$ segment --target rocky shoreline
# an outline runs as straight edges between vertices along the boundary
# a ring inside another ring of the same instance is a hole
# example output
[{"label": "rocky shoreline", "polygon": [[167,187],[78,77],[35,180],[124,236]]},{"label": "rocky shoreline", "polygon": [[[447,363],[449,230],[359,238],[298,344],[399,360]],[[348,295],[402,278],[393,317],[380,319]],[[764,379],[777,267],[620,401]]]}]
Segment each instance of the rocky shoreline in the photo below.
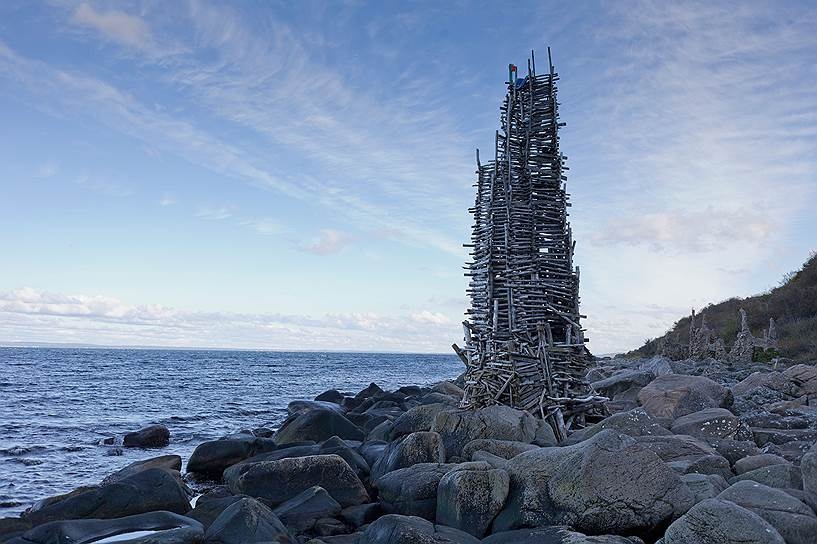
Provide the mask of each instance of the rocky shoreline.
[{"label": "rocky shoreline", "polygon": [[[739,365],[715,360],[621,359],[599,360],[586,376],[595,391],[609,398],[609,417],[595,425],[575,432],[559,445],[549,426],[529,413],[502,406],[467,411],[458,409],[462,391],[455,380],[428,387],[407,386],[388,393],[374,384],[353,395],[330,390],[312,400],[289,403],[289,416],[278,429],[250,429],[199,445],[186,462],[172,454],[135,462],[94,485],[43,500],[17,518],[0,518],[0,541],[16,544],[155,543],[250,543],[373,544],[456,543],[521,544],[644,543],[681,544],[817,544],[817,365]],[[169,430],[153,426],[130,434],[125,446],[153,448],[168,444]]]}]

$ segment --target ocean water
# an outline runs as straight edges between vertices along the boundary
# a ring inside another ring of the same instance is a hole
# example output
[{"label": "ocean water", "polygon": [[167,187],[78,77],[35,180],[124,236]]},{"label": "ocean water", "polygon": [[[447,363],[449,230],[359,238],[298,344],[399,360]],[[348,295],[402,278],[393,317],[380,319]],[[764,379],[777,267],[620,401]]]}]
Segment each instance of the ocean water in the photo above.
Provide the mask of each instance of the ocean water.
[{"label": "ocean water", "polygon": [[[111,349],[0,348],[0,517],[17,514],[39,499],[73,490],[78,486],[98,483],[107,475],[136,460],[173,452],[186,460],[197,444],[244,429],[262,426],[275,427],[286,417],[286,405],[294,399],[310,399],[328,389],[355,393],[373,381],[387,390],[404,385],[421,385],[455,377],[464,369],[455,355],[295,352]],[[165,424],[171,431],[171,443],[167,448],[147,450],[101,445],[103,438],[118,437],[152,423]]]}]

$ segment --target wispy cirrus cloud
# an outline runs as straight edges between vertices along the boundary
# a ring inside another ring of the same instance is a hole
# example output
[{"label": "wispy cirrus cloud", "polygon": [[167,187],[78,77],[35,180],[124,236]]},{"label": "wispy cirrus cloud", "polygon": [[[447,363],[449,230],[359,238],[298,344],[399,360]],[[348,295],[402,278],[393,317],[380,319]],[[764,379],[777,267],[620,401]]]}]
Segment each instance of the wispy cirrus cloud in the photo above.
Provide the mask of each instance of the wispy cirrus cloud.
[{"label": "wispy cirrus cloud", "polygon": [[236,207],[232,205],[217,206],[205,205],[201,205],[196,208],[195,216],[203,219],[219,221],[232,218],[236,210]]},{"label": "wispy cirrus cloud", "polygon": [[140,49],[148,49],[152,44],[152,34],[146,22],[140,17],[123,12],[110,9],[103,11],[97,11],[91,4],[84,2],[77,6],[70,19],[72,23],[93,29],[112,41],[128,46]]},{"label": "wispy cirrus cloud", "polygon": [[319,255],[326,255],[339,252],[345,247],[349,245],[353,240],[352,236],[347,233],[333,229],[322,229],[319,236],[299,246],[303,251]]}]

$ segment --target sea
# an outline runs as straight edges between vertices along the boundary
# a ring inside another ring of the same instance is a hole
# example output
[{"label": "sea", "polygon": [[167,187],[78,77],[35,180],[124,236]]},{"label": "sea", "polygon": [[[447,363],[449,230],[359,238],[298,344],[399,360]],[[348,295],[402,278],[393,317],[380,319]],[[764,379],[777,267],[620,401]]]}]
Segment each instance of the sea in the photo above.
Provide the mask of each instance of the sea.
[{"label": "sea", "polygon": [[[197,444],[245,429],[261,427],[276,428],[286,416],[286,406],[291,400],[312,398],[329,388],[353,394],[373,382],[385,389],[395,389],[403,385],[423,385],[454,378],[464,369],[456,355],[313,352],[171,350],[160,349],[42,348],[0,347],[0,518],[19,514],[38,500],[99,482],[107,475],[137,460],[164,454],[179,454],[185,462]],[[152,451],[120,447],[123,434],[157,422],[171,429],[170,446]],[[103,441],[114,437],[116,444],[106,446]]]}]

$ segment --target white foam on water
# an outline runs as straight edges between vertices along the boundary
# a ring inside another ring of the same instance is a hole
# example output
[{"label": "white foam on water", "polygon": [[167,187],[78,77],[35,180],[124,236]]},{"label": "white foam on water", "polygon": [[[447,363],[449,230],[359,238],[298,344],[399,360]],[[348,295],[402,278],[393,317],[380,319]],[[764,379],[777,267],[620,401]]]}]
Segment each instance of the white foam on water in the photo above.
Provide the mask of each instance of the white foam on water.
[{"label": "white foam on water", "polygon": [[202,495],[203,494],[200,494],[196,495],[189,501],[191,506],[191,508],[195,508],[196,505],[198,500]]}]

